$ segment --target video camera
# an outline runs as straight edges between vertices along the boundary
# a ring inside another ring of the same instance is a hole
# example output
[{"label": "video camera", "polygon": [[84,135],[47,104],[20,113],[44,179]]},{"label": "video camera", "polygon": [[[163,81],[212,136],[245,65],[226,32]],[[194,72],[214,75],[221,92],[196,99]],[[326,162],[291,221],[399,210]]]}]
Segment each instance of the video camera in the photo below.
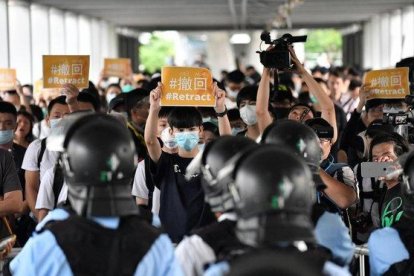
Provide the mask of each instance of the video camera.
[{"label": "video camera", "polygon": [[293,43],[300,42],[306,42],[307,38],[307,35],[301,36],[293,36],[288,33],[285,34],[281,37],[272,41],[269,32],[265,31],[260,36],[261,40],[267,44],[274,45],[274,48],[268,51],[257,51],[260,55],[260,62],[267,68],[274,68],[282,70],[287,69],[291,67],[291,59],[290,54],[287,47]]},{"label": "video camera", "polygon": [[383,122],[390,125],[394,126],[396,132],[408,140],[410,144],[414,144],[414,135],[413,131],[414,119],[414,109],[413,111],[414,103],[414,96],[409,95],[405,97],[404,101],[409,107],[408,111],[406,111],[401,108],[397,108],[390,106],[386,104],[384,105],[383,114]]}]

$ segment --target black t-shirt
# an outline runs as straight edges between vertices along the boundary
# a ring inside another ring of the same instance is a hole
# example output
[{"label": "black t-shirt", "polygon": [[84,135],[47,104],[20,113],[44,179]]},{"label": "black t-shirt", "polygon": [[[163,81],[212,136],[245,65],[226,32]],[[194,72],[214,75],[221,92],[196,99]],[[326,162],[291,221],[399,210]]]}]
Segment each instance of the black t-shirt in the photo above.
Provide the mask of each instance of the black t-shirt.
[{"label": "black t-shirt", "polygon": [[21,168],[26,150],[26,148],[17,144],[13,143],[12,150],[12,154],[14,161],[16,170],[23,190],[23,194],[24,196],[25,184],[25,170],[24,170]]},{"label": "black t-shirt", "polygon": [[208,206],[204,201],[204,193],[202,189],[200,175],[194,175],[188,182],[185,178],[185,172],[187,167],[193,158],[183,158],[175,154],[170,154],[163,152],[157,164],[150,162],[151,172],[155,186],[160,189],[160,207],[159,216],[163,226],[173,242],[176,243],[180,241],[184,235],[189,234],[191,230],[208,224],[215,220]]},{"label": "black t-shirt", "polygon": [[347,153],[348,159],[348,163],[352,168],[361,161],[357,154],[356,149],[360,146],[356,144],[358,143],[357,135],[363,131],[367,129],[363,122],[361,118],[361,113],[359,113],[355,110],[351,115],[351,117],[342,133],[340,141],[339,150],[343,150]]},{"label": "black t-shirt", "polygon": [[381,203],[381,227],[390,227],[395,223],[399,221],[402,216],[403,212],[403,198],[401,194],[401,187],[400,183],[389,189],[386,192],[383,200]]}]

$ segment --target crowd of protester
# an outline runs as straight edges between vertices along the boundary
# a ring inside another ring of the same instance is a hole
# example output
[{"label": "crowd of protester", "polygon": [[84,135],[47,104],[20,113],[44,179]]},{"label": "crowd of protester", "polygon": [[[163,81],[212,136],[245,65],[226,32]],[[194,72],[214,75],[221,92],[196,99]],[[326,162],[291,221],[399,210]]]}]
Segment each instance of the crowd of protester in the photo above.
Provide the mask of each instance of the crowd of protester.
[{"label": "crowd of protester", "polygon": [[[252,66],[228,72],[222,71],[222,79],[214,80],[213,91],[216,101],[216,107],[167,107],[159,105],[163,87],[159,74],[145,75],[138,82],[126,77],[113,84],[103,75],[98,82],[81,91],[71,84],[63,85],[60,97],[33,99],[33,86],[16,84],[15,89],[0,92],[0,156],[1,192],[0,209],[2,238],[14,233],[17,238],[14,244],[9,243],[3,253],[8,253],[13,245],[23,249],[7,266],[8,273],[19,275],[121,274],[152,275],[260,275],[277,271],[282,275],[356,275],[360,262],[354,255],[355,246],[368,244],[369,264],[365,269],[372,275],[414,273],[414,187],[411,125],[405,125],[407,131],[385,120],[390,109],[410,112],[411,106],[403,99],[367,99],[368,88],[362,82],[363,70],[357,67],[305,68],[290,47],[294,69],[281,72],[265,67],[260,75]],[[363,162],[392,163],[393,175],[367,178]],[[84,235],[86,241],[76,238],[76,231],[95,231],[105,236],[107,230],[111,240]],[[112,218],[134,216],[140,217],[139,223],[129,219],[113,224]],[[107,183],[112,193],[107,193],[92,184],[99,181]],[[113,235],[108,229],[118,228],[127,237],[122,244],[118,231]],[[90,225],[77,217],[92,219],[101,226]],[[413,57],[399,64],[413,67]],[[121,254],[112,256],[102,252],[91,258],[99,250]],[[121,147],[126,155],[116,159]],[[116,167],[107,172],[102,168],[107,165]],[[54,144],[62,140],[62,150]],[[80,228],[69,227],[77,222]]]}]

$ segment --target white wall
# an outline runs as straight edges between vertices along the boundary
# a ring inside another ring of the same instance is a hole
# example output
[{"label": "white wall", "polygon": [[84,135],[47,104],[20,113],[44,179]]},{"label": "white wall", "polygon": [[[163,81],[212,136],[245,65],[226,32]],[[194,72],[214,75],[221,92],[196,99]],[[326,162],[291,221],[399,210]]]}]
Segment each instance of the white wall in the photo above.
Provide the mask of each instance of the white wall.
[{"label": "white wall", "polygon": [[34,82],[42,77],[42,55],[53,54],[70,55],[83,54],[91,55],[90,74],[90,79],[96,82],[105,57],[117,57],[118,52],[117,45],[117,36],[115,26],[105,21],[83,16],[69,12],[65,12],[55,8],[36,4],[31,4],[26,1],[10,0],[0,0],[0,67],[16,68],[17,78],[24,84]]},{"label": "white wall", "polygon": [[364,38],[363,49],[364,57],[363,64],[364,68],[368,68],[377,69],[394,67],[396,63],[401,59],[414,56],[414,33],[413,29],[414,23],[414,6],[409,6],[402,9],[383,14],[373,16],[369,21],[365,22],[363,26]]}]

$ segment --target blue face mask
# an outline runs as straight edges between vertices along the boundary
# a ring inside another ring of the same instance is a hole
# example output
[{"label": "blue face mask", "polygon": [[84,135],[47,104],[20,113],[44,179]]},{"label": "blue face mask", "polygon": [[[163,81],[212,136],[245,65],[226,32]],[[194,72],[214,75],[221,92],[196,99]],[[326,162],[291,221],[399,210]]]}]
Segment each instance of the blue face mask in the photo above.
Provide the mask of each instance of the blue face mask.
[{"label": "blue face mask", "polygon": [[192,151],[198,144],[199,140],[199,136],[198,132],[177,132],[179,133],[175,133],[175,137],[178,147],[182,148],[187,151]]},{"label": "blue face mask", "polygon": [[231,129],[233,137],[234,136],[235,136],[239,133],[245,130],[245,128],[235,128],[237,127]]},{"label": "blue face mask", "polygon": [[133,90],[134,88],[132,85],[128,84],[122,87],[122,92],[127,93]]},{"label": "blue face mask", "polygon": [[14,136],[14,131],[12,130],[0,130],[0,144],[6,144],[12,141]]},{"label": "blue face mask", "polygon": [[52,129],[56,127],[57,125],[61,120],[61,118],[59,119],[50,119],[50,128]]}]

